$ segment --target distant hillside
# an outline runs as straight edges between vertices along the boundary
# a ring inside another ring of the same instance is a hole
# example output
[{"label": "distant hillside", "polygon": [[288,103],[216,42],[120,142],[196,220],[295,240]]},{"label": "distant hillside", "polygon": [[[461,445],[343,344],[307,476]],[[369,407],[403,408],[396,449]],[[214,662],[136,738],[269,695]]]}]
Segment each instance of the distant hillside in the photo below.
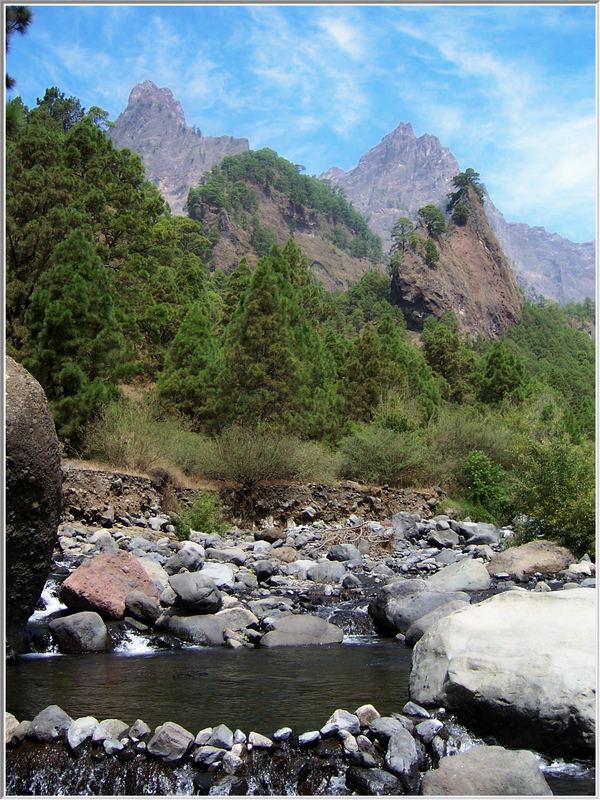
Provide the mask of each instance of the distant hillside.
[{"label": "distant hillside", "polygon": [[183,214],[189,188],[197,184],[202,176],[226,156],[248,150],[248,140],[241,138],[234,138],[230,136],[206,137],[187,126],[183,110],[180,104],[168,88],[159,88],[151,81],[147,80],[133,87],[126,110],[119,116],[110,132],[110,136],[116,147],[132,149],[142,157],[148,178],[155,184],[169,204],[174,214]]},{"label": "distant hillside", "polygon": [[383,269],[383,253],[380,239],[371,230],[363,218],[347,201],[341,192],[330,187],[319,179],[300,174],[298,168],[268,148],[227,157],[206,176],[198,187],[189,191],[188,210],[191,217],[201,222],[212,244],[210,264],[230,272],[244,255],[252,263],[267,252],[273,242],[282,245],[292,236],[306,255],[311,271],[327,289],[342,289],[357,281],[366,272],[375,268]]},{"label": "distant hillside", "polygon": [[[362,157],[357,166],[347,173],[335,166],[322,175],[331,185],[341,187],[355,207],[364,214],[374,231],[381,236],[385,247],[389,246],[392,226],[402,214],[416,220],[418,208],[430,202],[444,208],[451,179],[460,169],[455,157],[436,137],[427,134],[417,138],[410,124],[402,123]],[[538,227],[509,223],[486,196],[486,210],[489,221],[528,296],[535,299],[541,295],[561,303],[595,296],[595,242],[578,244]]]},{"label": "distant hillside", "polygon": [[393,273],[391,296],[392,302],[400,306],[410,329],[420,330],[429,314],[440,318],[447,310],[453,310],[460,320],[462,329],[471,336],[498,337],[520,318],[523,301],[509,263],[489,224],[484,208],[474,189],[469,187],[462,192],[461,202],[465,209],[466,222],[460,225],[450,220],[447,233],[429,236],[425,227],[420,224],[411,235],[400,264]]}]

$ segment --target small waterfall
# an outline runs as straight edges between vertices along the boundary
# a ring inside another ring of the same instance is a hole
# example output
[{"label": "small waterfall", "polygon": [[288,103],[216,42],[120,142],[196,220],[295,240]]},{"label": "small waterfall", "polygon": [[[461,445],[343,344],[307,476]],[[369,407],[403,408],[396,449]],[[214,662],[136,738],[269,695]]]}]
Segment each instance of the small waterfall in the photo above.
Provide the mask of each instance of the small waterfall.
[{"label": "small waterfall", "polygon": [[66,610],[67,606],[61,603],[58,596],[60,584],[54,577],[50,577],[47,581],[45,585],[40,598],[45,607],[41,610],[35,610],[28,620],[29,623],[38,623],[46,620],[49,616],[54,614],[59,611]]}]

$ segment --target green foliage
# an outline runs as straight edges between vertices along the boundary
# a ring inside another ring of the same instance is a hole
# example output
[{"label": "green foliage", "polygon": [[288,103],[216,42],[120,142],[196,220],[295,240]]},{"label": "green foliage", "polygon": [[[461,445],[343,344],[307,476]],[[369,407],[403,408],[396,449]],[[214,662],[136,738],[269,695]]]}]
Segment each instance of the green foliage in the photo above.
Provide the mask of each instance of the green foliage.
[{"label": "green foliage", "polygon": [[6,129],[6,135],[7,139],[14,139],[26,124],[27,114],[27,109],[20,97],[16,97],[6,103],[5,117]]},{"label": "green foliage", "polygon": [[423,472],[426,454],[425,448],[418,432],[396,432],[377,424],[357,426],[353,432],[341,440],[339,447],[341,458],[340,472],[343,477],[369,482],[402,486],[418,484]]},{"label": "green foliage", "polygon": [[467,346],[461,334],[458,319],[454,312],[447,312],[438,319],[432,316],[427,318],[422,333],[423,351],[426,359],[432,370],[446,381],[445,398],[461,403],[473,394],[472,375],[475,368],[476,356]]},{"label": "green foliage", "polygon": [[480,174],[471,168],[467,168],[464,172],[458,173],[452,180],[453,185],[456,187],[456,191],[449,193],[448,209],[450,210],[456,206],[461,199],[465,197],[469,187],[472,187],[482,204],[484,201],[484,194],[485,190],[483,185],[480,180]]},{"label": "green foliage", "polygon": [[446,225],[444,215],[438,207],[432,204],[429,204],[421,208],[418,211],[419,218],[427,230],[430,236],[438,236],[442,234],[446,231]]},{"label": "green foliage", "polygon": [[452,221],[456,224],[460,226],[465,226],[469,218],[470,214],[469,208],[463,202],[458,202],[454,207],[452,213]]},{"label": "green foliage", "polygon": [[152,401],[146,400],[135,402],[128,399],[122,399],[105,406],[87,429],[83,451],[87,457],[100,460],[120,468],[145,471],[160,465],[181,470],[190,474],[197,473],[206,441],[201,435],[191,432],[179,418],[163,415]]},{"label": "green foliage", "polygon": [[108,273],[89,240],[81,230],[76,230],[53,252],[51,267],[42,276],[32,294],[25,320],[28,354],[25,365],[45,388],[59,434],[64,439],[76,442],[86,424],[111,394],[110,386],[115,382],[118,357],[122,349],[122,341],[116,326],[111,288]]},{"label": "green foliage", "polygon": [[171,521],[175,526],[179,541],[189,539],[190,530],[199,531],[205,533],[224,533],[228,528],[224,520],[223,508],[218,497],[215,493],[206,491],[199,491],[195,495],[190,505],[182,508],[178,514],[171,514]]},{"label": "green foliage", "polygon": [[230,481],[250,489],[262,482],[278,480],[302,480],[307,481],[332,480],[335,474],[335,460],[324,448],[313,442],[305,442],[278,429],[263,425],[254,427],[234,425],[227,428],[208,442],[202,454],[202,474],[208,478]]},{"label": "green foliage", "polygon": [[273,246],[277,244],[275,236],[272,230],[267,226],[260,223],[257,217],[254,216],[252,232],[250,243],[257,255],[261,256],[265,256]]},{"label": "green foliage", "polygon": [[473,449],[463,464],[462,471],[462,479],[465,490],[465,497],[471,502],[488,510],[488,512],[497,517],[501,517],[507,502],[506,477],[502,468],[496,464],[484,453]]},{"label": "green foliage", "polygon": [[430,267],[434,267],[439,259],[439,252],[435,244],[432,239],[428,239],[425,243],[425,260],[426,264]]},{"label": "green foliage", "polygon": [[538,442],[532,442],[524,454],[516,472],[513,499],[513,506],[530,519],[522,526],[529,535],[543,536],[567,547],[580,556],[587,553],[594,556],[595,538],[595,463],[594,448],[590,442],[576,447],[565,437],[554,437]]},{"label": "green foliage", "polygon": [[[257,205],[257,191],[284,195],[289,202],[291,228],[304,225],[309,214],[315,212],[323,216],[331,228],[328,235],[337,246],[357,257],[365,257],[377,263],[383,257],[380,238],[372,233],[363,217],[348,203],[341,190],[330,187],[327,183],[316,178],[298,173],[297,166],[277,155],[273,150],[267,148],[256,151],[250,151],[233,156],[228,156],[205,177],[199,187],[190,190],[187,205],[188,215],[201,221],[203,204],[235,214],[241,210],[255,212]],[[265,255],[273,242],[267,244],[261,228],[256,233],[256,223],[238,214],[237,219],[251,231],[259,246],[252,245],[258,255]]]},{"label": "green foliage", "polygon": [[580,434],[589,438],[594,436],[595,422],[595,352],[593,339],[583,331],[577,330],[570,325],[568,314],[556,304],[535,305],[528,303],[524,307],[521,321],[507,332],[506,339],[516,350],[523,363],[526,374],[532,376],[561,394],[572,414]]},{"label": "green foliage", "polygon": [[216,391],[216,383],[221,365],[221,353],[219,345],[212,333],[204,299],[191,305],[169,348],[165,360],[165,365],[158,383],[158,395],[162,399],[164,406],[185,415],[193,420],[195,427],[200,428],[215,417]]},{"label": "green foliage", "polygon": [[42,123],[50,122],[63,131],[67,131],[84,118],[85,111],[76,97],[68,97],[56,87],[46,89],[43,99],[37,98],[37,106],[32,112],[32,119]]},{"label": "green foliage", "polygon": [[512,349],[504,341],[493,344],[486,354],[483,365],[483,372],[480,379],[479,388],[479,396],[482,401],[488,403],[498,403],[507,398],[518,399],[523,396],[525,374],[522,362]]},{"label": "green foliage", "polygon": [[[7,6],[5,14],[5,41],[6,53],[10,48],[10,40],[14,33],[25,34],[32,20],[32,13],[31,9],[25,6]],[[5,79],[6,90],[15,87],[15,80],[7,73]]]},{"label": "green foliage", "polygon": [[392,252],[397,251],[404,253],[409,243],[410,235],[414,229],[414,223],[408,218],[403,216],[399,218],[393,227],[391,235],[392,239]]}]

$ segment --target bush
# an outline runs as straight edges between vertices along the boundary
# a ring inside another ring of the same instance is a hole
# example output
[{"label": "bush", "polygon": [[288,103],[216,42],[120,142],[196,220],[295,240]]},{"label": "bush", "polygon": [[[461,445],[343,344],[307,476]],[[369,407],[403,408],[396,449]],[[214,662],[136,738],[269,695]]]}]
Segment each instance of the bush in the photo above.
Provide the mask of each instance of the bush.
[{"label": "bush", "polygon": [[501,517],[506,505],[506,477],[501,467],[491,461],[485,453],[474,449],[464,462],[462,470],[462,478],[464,485],[466,499],[478,506],[488,510],[494,516]]},{"label": "bush", "polygon": [[261,482],[281,480],[330,481],[335,478],[335,459],[325,448],[313,442],[304,442],[293,436],[265,426],[251,427],[235,424],[224,430],[217,436],[207,442],[200,459],[201,471],[205,477],[228,481],[250,488]]},{"label": "bush", "polygon": [[538,442],[533,442],[522,458],[515,471],[513,495],[512,500],[515,511],[529,519],[520,526],[520,536],[543,536],[571,549],[577,555],[594,554],[595,546],[595,467],[594,448],[592,442],[581,446],[571,444],[566,437],[557,437]]},{"label": "bush", "polygon": [[409,432],[397,433],[390,429],[373,424],[359,427],[350,435],[341,440],[339,447],[341,455],[340,471],[344,477],[366,482],[404,486],[418,483],[422,474],[426,455],[422,440],[418,432]]},{"label": "bush", "polygon": [[224,522],[222,506],[218,498],[214,493],[203,491],[198,491],[195,496],[190,506],[183,509],[180,513],[171,515],[171,520],[176,529],[177,535],[180,540],[188,539],[190,529],[206,533],[221,533],[226,531],[228,527]]},{"label": "bush", "polygon": [[127,469],[146,471],[158,465],[172,465],[188,473],[197,472],[200,457],[204,446],[205,438],[188,430],[178,418],[157,416],[150,401],[135,402],[125,399],[108,405],[88,429],[84,447],[85,455]]},{"label": "bush", "polygon": [[509,469],[514,460],[514,436],[500,415],[491,413],[483,414],[472,407],[448,405],[440,408],[426,431],[428,455],[427,462],[427,473],[431,482],[441,483],[451,491],[462,487],[461,470],[471,451],[476,450],[482,452],[493,462]]}]

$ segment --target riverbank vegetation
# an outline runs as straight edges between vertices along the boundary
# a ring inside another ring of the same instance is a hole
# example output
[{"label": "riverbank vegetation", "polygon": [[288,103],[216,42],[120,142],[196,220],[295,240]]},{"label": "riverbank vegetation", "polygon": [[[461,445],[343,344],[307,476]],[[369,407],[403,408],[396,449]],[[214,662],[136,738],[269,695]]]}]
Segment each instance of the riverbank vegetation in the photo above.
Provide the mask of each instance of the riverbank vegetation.
[{"label": "riverbank vegetation", "polygon": [[[443,485],[458,509],[501,524],[519,514],[522,537],[544,534],[582,553],[594,549],[594,343],[585,326],[594,323],[594,303],[571,304],[567,309],[548,302],[525,305],[522,320],[497,341],[466,339],[454,314],[428,319],[419,340],[407,332],[400,310],[389,302],[389,278],[372,271],[345,293],[329,293],[316,282],[293,238],[283,248],[269,246],[253,271],[244,258],[230,275],[205,268],[210,235],[195,218],[172,217],[156,189],[146,181],[139,156],[113,147],[105,132],[108,123],[101,109],[83,110],[77,100],[51,88],[32,110],[25,109],[7,144],[7,350],[41,380],[66,451],[137,469],[169,464],[190,474],[251,486],[261,481],[348,479],[394,485]],[[318,181],[284,169],[271,151],[262,151],[214,169],[201,188],[190,193],[190,207],[214,194],[233,209],[252,212],[252,198],[234,194],[239,168],[257,180],[287,181],[300,203],[320,202],[327,214],[348,215],[344,205],[324,191]],[[355,211],[350,221],[370,248],[368,230]],[[123,385],[136,387],[135,400],[124,396]]]}]

